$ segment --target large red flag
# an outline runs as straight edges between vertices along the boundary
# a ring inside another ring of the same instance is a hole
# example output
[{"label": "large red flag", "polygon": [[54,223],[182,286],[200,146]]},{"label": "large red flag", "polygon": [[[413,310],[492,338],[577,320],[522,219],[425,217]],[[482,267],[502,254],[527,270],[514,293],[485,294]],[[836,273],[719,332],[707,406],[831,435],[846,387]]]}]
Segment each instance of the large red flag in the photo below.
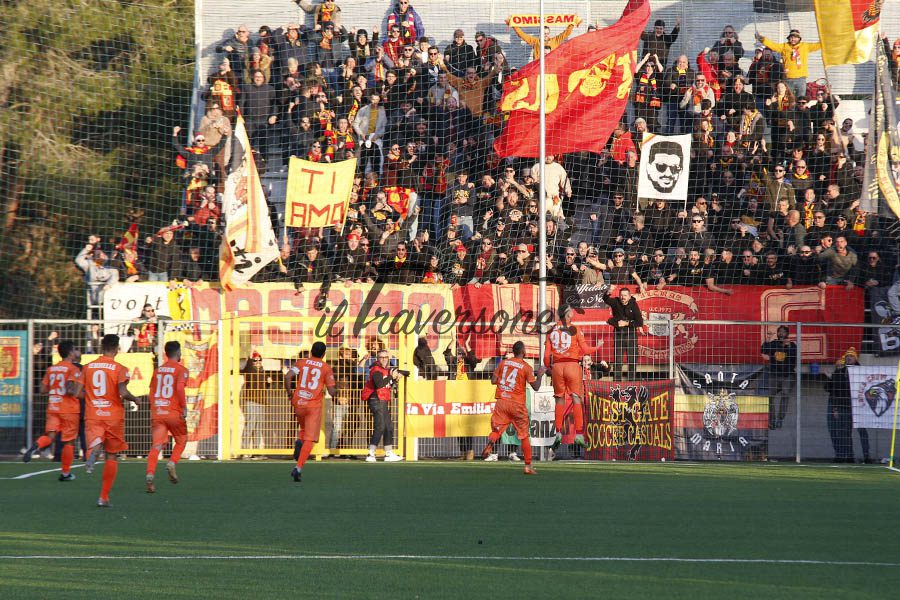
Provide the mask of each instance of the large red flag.
[{"label": "large red flag", "polygon": [[[628,101],[637,60],[636,51],[640,36],[650,16],[649,0],[629,0],[620,20],[612,26],[575,37],[545,56],[546,110],[546,153],[555,155],[576,151],[598,152],[604,148],[615,125],[622,117]],[[501,110],[509,113],[509,121],[494,146],[499,156],[539,157],[539,61],[532,61],[505,82]]]}]

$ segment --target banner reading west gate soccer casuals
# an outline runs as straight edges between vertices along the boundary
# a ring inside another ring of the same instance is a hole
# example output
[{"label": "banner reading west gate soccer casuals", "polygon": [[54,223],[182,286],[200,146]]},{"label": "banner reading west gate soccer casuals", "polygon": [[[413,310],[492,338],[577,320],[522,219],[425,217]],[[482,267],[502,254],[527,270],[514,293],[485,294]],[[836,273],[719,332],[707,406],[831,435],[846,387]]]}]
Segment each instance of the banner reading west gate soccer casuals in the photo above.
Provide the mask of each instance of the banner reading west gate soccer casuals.
[{"label": "banner reading west gate soccer casuals", "polygon": [[815,15],[822,47],[822,57],[825,67],[847,64],[856,64],[866,62],[869,58],[873,48],[878,39],[878,27],[883,0],[814,0]]},{"label": "banner reading west gate soccer casuals", "polygon": [[674,405],[674,382],[670,380],[626,381],[619,382],[598,380],[585,381],[585,438],[587,442],[585,458],[595,460],[633,460],[642,461],[675,460],[675,451],[673,429]]},{"label": "banner reading west gate soccer casuals", "polygon": [[850,366],[848,370],[851,392],[851,400],[854,428],[868,428],[889,429],[893,427],[894,404],[897,400],[896,395],[896,384],[898,369],[894,367],[882,366],[875,367],[863,366]]},{"label": "banner reading west gate soccer casuals", "polygon": [[688,193],[688,178],[689,180],[691,135],[663,136],[644,133],[639,170],[638,196],[642,198],[686,201]]},{"label": "banner reading west gate soccer casuals", "polygon": [[545,56],[545,77],[541,84],[539,60],[529,63],[506,81],[500,110],[509,113],[509,121],[493,146],[500,156],[538,157],[539,153],[540,93],[546,97],[546,131],[565,131],[565,135],[547,136],[545,153],[555,155],[577,151],[601,152],[613,130],[625,111],[632,85],[638,41],[650,15],[649,0],[630,0],[620,20],[612,26],[575,37]]}]

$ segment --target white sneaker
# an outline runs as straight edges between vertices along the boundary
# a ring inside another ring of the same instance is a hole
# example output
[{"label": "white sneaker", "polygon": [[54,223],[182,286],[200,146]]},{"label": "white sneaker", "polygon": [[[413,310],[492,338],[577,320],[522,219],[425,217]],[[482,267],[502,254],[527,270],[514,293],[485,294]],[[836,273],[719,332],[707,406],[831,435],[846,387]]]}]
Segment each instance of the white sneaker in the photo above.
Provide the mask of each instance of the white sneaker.
[{"label": "white sneaker", "polygon": [[374,454],[369,454],[368,456],[367,454],[365,461],[368,463],[374,463],[376,462],[376,458]]},{"label": "white sneaker", "polygon": [[403,461],[403,457],[396,454],[392,452],[390,452],[385,455],[384,462],[396,462]]},{"label": "white sneaker", "polygon": [[517,453],[514,451],[509,454],[508,459],[509,461],[514,462],[520,462],[521,460]]},{"label": "white sneaker", "polygon": [[556,457],[555,451],[551,448],[548,448],[547,456],[547,460],[550,461],[554,461]]},{"label": "white sneaker", "polygon": [[484,460],[486,462],[497,462],[498,460],[498,454],[494,453],[490,453]]}]

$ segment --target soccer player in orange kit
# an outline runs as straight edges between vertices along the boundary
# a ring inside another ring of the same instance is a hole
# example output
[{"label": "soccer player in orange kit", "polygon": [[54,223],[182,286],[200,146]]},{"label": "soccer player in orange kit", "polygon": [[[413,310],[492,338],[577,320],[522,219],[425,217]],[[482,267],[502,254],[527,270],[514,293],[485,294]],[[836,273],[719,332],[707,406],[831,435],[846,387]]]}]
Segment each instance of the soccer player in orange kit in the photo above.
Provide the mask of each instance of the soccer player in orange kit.
[{"label": "soccer player in orange kit", "polygon": [[312,346],[309,358],[299,358],[291,369],[285,374],[285,388],[291,395],[291,400],[298,423],[298,439],[303,441],[296,464],[291,473],[295,482],[301,482],[303,467],[319,437],[322,416],[324,395],[326,389],[333,398],[337,395],[335,378],[332,368],[323,361],[326,351],[326,345],[322,342],[315,342]]},{"label": "soccer player in orange kit", "polygon": [[107,457],[104,466],[101,491],[97,506],[103,508],[110,508],[109,493],[115,480],[118,468],[117,454],[128,449],[128,445],[125,439],[125,420],[123,400],[137,403],[137,398],[127,390],[129,378],[127,368],[114,360],[119,350],[119,335],[107,334],[101,340],[101,356],[84,367],[83,376],[86,398],[85,431],[89,454],[98,453],[102,445]]},{"label": "soccer player in orange kit", "polygon": [[80,406],[79,397],[83,389],[81,369],[74,364],[80,357],[80,353],[71,341],[61,341],[57,349],[62,361],[48,368],[40,387],[42,393],[49,394],[47,412],[46,432],[28,449],[23,457],[24,462],[30,462],[33,453],[48,447],[55,442],[58,435],[64,444],[61,458],[62,466],[59,481],[71,481],[75,479],[75,475],[71,473],[71,467],[74,457],[74,444],[79,432]]},{"label": "soccer player in orange kit", "polygon": [[165,343],[164,349],[167,361],[155,370],[150,381],[150,392],[149,396],[151,413],[152,447],[148,455],[145,483],[147,493],[155,493],[154,477],[159,457],[168,443],[169,434],[174,438],[175,444],[165,469],[172,484],[178,484],[176,465],[182,454],[187,443],[186,408],[185,388],[189,375],[188,369],[181,364],[181,346],[176,340]]},{"label": "soccer player in orange kit", "polygon": [[526,402],[526,383],[531,385],[536,392],[540,386],[539,378],[546,370],[543,366],[535,373],[532,367],[525,359],[525,345],[521,340],[513,344],[513,357],[505,359],[494,370],[491,382],[497,387],[495,395],[496,403],[491,418],[491,431],[487,444],[482,453],[482,458],[486,458],[493,450],[493,446],[499,439],[511,422],[514,426],[521,443],[523,457],[525,462],[524,473],[528,475],[537,474],[532,465],[532,448],[530,440],[530,422]]},{"label": "soccer player in orange kit", "polygon": [[[556,323],[547,335],[545,343],[544,364],[550,369],[555,401],[555,415],[556,439],[552,447],[554,451],[562,441],[562,430],[565,413],[565,396],[570,393],[572,399],[576,434],[574,441],[577,445],[585,446],[584,431],[584,414],[582,402],[584,397],[583,372],[581,362],[584,356],[592,354],[600,348],[587,345],[582,332],[572,324],[572,307],[562,304],[559,309],[560,322]],[[602,367],[606,361],[600,361]]]}]

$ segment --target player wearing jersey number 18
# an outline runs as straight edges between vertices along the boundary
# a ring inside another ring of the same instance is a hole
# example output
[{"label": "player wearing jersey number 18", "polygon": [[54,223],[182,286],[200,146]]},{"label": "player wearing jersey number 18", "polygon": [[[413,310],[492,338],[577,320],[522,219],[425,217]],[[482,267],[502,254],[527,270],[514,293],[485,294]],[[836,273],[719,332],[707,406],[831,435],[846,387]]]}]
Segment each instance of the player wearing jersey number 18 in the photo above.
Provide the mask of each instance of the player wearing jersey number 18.
[{"label": "player wearing jersey number 18", "polygon": [[115,480],[118,468],[117,454],[128,449],[128,445],[125,439],[125,419],[123,399],[137,404],[138,399],[128,391],[127,386],[129,379],[127,368],[114,360],[119,350],[119,336],[107,333],[101,340],[101,356],[84,367],[83,373],[86,399],[85,432],[89,452],[93,455],[103,449],[107,457],[103,471],[101,493],[97,503],[97,507],[110,507],[109,494]]},{"label": "player wearing jersey number 18", "polygon": [[175,444],[166,467],[170,481],[174,484],[178,483],[176,465],[184,450],[187,440],[185,388],[189,377],[188,369],[181,364],[181,346],[176,340],[165,343],[164,351],[167,361],[155,370],[150,381],[150,395],[152,447],[148,455],[145,483],[147,493],[155,493],[155,472],[159,457],[166,447],[170,435],[174,438]]},{"label": "player wearing jersey number 18", "polygon": [[79,360],[81,354],[70,341],[61,341],[58,346],[58,351],[62,361],[48,368],[41,384],[41,392],[48,395],[47,419],[46,432],[28,449],[23,457],[23,462],[30,462],[33,453],[48,447],[59,437],[64,444],[61,458],[62,466],[59,481],[71,481],[76,478],[71,472],[71,467],[74,457],[74,442],[77,438],[79,430],[80,404],[79,398],[83,391],[82,370],[74,364]]},{"label": "player wearing jersey number 18", "polygon": [[[583,373],[581,363],[584,356],[595,353],[600,347],[590,347],[585,340],[583,333],[572,324],[572,308],[567,305],[561,305],[559,309],[560,322],[554,325],[547,336],[545,342],[544,365],[550,369],[555,401],[555,415],[556,439],[552,449],[557,448],[561,442],[563,423],[565,416],[565,399],[567,394],[572,397],[575,426],[575,443],[584,446],[584,415],[582,403],[584,396]],[[605,361],[600,362],[602,368]]]},{"label": "player wearing jersey number 18", "polygon": [[310,358],[299,358],[285,376],[285,388],[291,396],[291,401],[298,423],[298,441],[302,441],[296,464],[291,473],[295,482],[302,482],[302,469],[319,437],[323,408],[325,390],[335,399],[337,392],[333,369],[323,361],[326,351],[326,345],[322,342],[315,342],[310,349]]},{"label": "player wearing jersey number 18", "polygon": [[540,386],[539,378],[547,371],[543,366],[535,373],[532,367],[525,359],[525,344],[520,341],[513,344],[513,356],[502,361],[495,369],[491,381],[496,387],[495,397],[496,401],[494,410],[491,417],[491,431],[487,444],[482,453],[482,458],[486,458],[493,452],[493,446],[500,438],[502,434],[511,423],[514,427],[521,442],[522,452],[525,463],[524,473],[530,475],[537,473],[532,467],[532,449],[530,439],[530,424],[526,401],[526,384],[530,384],[536,392]]}]

